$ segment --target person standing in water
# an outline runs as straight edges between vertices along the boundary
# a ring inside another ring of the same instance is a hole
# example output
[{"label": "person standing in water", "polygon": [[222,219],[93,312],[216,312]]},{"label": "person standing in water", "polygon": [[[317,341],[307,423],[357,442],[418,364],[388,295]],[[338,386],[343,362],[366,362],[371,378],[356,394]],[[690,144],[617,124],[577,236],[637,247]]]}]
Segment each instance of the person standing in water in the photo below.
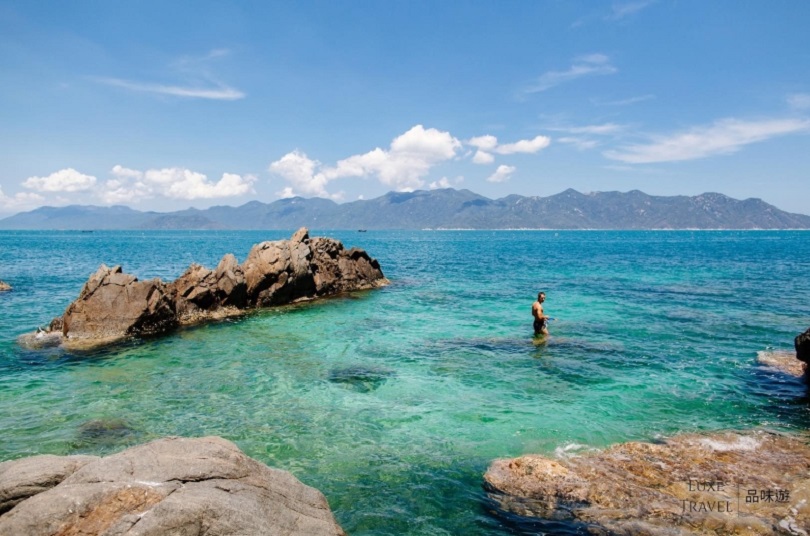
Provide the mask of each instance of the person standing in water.
[{"label": "person standing in water", "polygon": [[535,336],[541,335],[545,336],[549,335],[547,327],[547,323],[550,317],[544,314],[542,303],[543,304],[545,300],[545,292],[538,292],[537,301],[534,302],[532,306],[532,313],[534,320],[534,330]]}]

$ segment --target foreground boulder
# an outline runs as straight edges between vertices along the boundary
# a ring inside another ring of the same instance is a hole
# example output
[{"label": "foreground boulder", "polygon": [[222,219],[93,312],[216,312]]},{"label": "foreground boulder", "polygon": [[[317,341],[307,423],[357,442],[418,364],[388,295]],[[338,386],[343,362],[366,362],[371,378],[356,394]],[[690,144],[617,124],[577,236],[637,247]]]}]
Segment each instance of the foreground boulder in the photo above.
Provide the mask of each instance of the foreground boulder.
[{"label": "foreground boulder", "polygon": [[241,266],[232,254],[226,254],[213,271],[197,264],[191,266],[175,281],[166,283],[158,279],[143,281],[123,272],[120,266],[110,268],[103,265],[86,282],[77,300],[70,304],[63,315],[54,319],[47,328],[21,337],[21,344],[32,347],[60,344],[73,347],[95,346],[127,337],[165,333],[179,326],[243,313],[247,310],[318,298],[348,291],[376,288],[388,284],[377,262],[361,249],[354,248],[346,250],[340,242],[329,238],[310,238],[306,228],[301,228],[289,240],[269,241],[254,245]]},{"label": "foreground boulder", "polygon": [[0,292],[12,290],[12,287],[6,283],[2,281],[0,281]]},{"label": "foreground boulder", "polygon": [[232,443],[216,436],[196,439],[166,438],[132,448],[104,458],[89,456],[37,456],[0,464],[0,535],[117,535],[137,536],[176,534],[191,536],[246,535],[343,535],[322,494],[315,489],[304,485],[288,472],[270,468],[246,456]]},{"label": "foreground boulder", "polygon": [[744,434],[681,435],[659,443],[630,442],[593,453],[562,459],[531,455],[495,461],[486,472],[485,479],[490,496],[500,510],[523,517],[570,523],[589,534],[608,535],[769,534],[807,535],[810,524],[810,451],[806,439],[763,432],[752,432]]}]

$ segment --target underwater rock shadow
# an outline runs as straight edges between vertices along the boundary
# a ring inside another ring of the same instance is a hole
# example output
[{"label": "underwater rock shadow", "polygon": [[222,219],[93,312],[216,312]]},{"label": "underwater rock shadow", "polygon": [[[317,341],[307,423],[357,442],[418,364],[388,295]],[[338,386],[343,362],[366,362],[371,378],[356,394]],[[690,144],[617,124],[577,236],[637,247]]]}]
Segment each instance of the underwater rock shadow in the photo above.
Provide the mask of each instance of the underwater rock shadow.
[{"label": "underwater rock shadow", "polygon": [[372,367],[361,365],[352,365],[352,366],[332,368],[327,375],[327,379],[329,382],[359,393],[367,393],[376,390],[390,379],[395,376],[395,371],[378,367]]}]

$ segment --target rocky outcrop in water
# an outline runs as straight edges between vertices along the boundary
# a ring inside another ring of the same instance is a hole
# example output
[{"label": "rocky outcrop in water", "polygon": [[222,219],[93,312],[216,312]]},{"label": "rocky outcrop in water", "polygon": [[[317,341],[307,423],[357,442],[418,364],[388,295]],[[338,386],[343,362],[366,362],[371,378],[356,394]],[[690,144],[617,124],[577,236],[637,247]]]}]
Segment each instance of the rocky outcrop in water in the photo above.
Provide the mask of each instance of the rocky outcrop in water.
[{"label": "rocky outcrop in water", "polygon": [[7,291],[11,290],[12,288],[11,286],[4,282],[0,280],[0,292]]},{"label": "rocky outcrop in water", "polygon": [[319,490],[304,485],[289,473],[268,467],[246,456],[232,443],[216,436],[196,439],[165,438],[103,458],[91,456],[37,456],[0,464],[0,535],[74,535],[141,536],[173,534],[208,536],[243,534],[282,535],[344,535]]},{"label": "rocky outcrop in water", "polygon": [[795,337],[794,342],[796,353],[796,358],[801,361],[806,365],[810,365],[810,327],[805,332]]},{"label": "rocky outcrop in water", "polygon": [[239,314],[247,310],[334,295],[342,292],[380,287],[388,283],[377,262],[363,250],[355,248],[346,250],[339,241],[321,237],[310,238],[306,228],[301,228],[289,240],[269,241],[254,245],[241,266],[232,254],[226,254],[213,271],[199,265],[192,265],[175,281],[166,283],[158,279],[143,281],[123,272],[120,266],[110,268],[103,265],[86,282],[77,300],[70,304],[63,315],[53,320],[47,329],[20,337],[21,344],[32,347],[56,344],[78,347],[99,345],[127,337],[165,333],[179,326]]},{"label": "rocky outcrop in water", "polygon": [[761,351],[757,352],[757,361],[762,364],[767,366],[772,367],[792,376],[801,377],[805,375],[807,365],[796,358],[796,353],[791,351],[779,350],[770,350],[768,351]]},{"label": "rocky outcrop in water", "polygon": [[752,432],[744,434],[683,435],[656,443],[630,442],[578,456],[556,459],[533,455],[495,461],[486,472],[485,479],[489,494],[500,512],[557,524],[566,523],[595,535],[727,535],[731,534],[760,535],[782,534],[807,535],[810,524],[810,451],[806,439],[763,432]]}]

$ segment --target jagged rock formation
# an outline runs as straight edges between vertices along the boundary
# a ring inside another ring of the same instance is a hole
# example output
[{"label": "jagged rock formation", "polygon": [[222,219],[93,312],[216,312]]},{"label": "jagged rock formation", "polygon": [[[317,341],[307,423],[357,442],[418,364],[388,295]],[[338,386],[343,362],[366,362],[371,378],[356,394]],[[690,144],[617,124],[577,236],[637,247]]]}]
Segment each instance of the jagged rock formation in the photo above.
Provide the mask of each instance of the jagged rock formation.
[{"label": "jagged rock formation", "polygon": [[0,292],[7,291],[12,289],[12,287],[6,283],[2,281],[0,281]]},{"label": "jagged rock formation", "polygon": [[240,534],[332,536],[344,535],[321,492],[303,484],[288,472],[270,468],[244,455],[235,444],[218,437],[197,438],[165,438],[103,458],[92,456],[38,456],[0,463],[0,536],[23,535],[33,536],[70,535],[141,536],[172,534],[211,536]]},{"label": "jagged rock formation", "polygon": [[127,337],[165,333],[179,326],[242,313],[253,308],[272,306],[331,295],[347,291],[375,288],[387,284],[378,262],[361,249],[354,248],[347,250],[336,240],[320,237],[310,238],[306,228],[301,228],[288,240],[262,242],[251,249],[244,263],[240,265],[232,254],[225,255],[214,271],[198,265],[192,265],[175,281],[166,283],[158,279],[143,281],[123,272],[120,266],[110,268],[104,265],[86,282],[77,300],[70,304],[63,315],[54,319],[47,329],[22,336],[19,343],[31,347],[58,344],[77,347],[95,346]]},{"label": "jagged rock formation", "polygon": [[729,433],[710,435],[682,435],[657,443],[631,442],[617,445],[601,451],[563,459],[554,459],[533,455],[494,461],[486,473],[485,480],[490,496],[501,510],[524,517],[570,523],[597,535],[721,535],[738,534],[753,535],[790,534],[807,536],[810,525],[810,449],[806,439],[763,432]]}]

